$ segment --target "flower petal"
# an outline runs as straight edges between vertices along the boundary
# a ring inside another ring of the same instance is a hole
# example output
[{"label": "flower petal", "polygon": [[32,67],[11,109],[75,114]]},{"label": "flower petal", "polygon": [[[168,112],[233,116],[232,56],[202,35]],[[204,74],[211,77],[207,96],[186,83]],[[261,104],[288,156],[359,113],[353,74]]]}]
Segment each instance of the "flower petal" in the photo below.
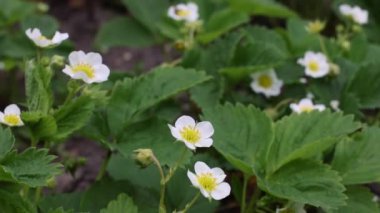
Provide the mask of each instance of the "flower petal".
[{"label": "flower petal", "polygon": [[209,198],[211,197],[209,193],[204,189],[202,188],[200,188],[200,191],[204,197]]},{"label": "flower petal", "polygon": [[223,182],[219,184],[214,191],[211,192],[211,194],[212,198],[216,200],[220,200],[226,197],[230,194],[231,190],[231,188],[229,184],[225,182]]},{"label": "flower petal", "polygon": [[199,185],[197,177],[195,174],[189,171],[187,171],[187,175],[193,186],[194,186],[198,188],[199,188]]},{"label": "flower petal", "polygon": [[102,56],[98,53],[90,52],[86,54],[85,58],[86,62],[92,65],[98,65],[102,64]]},{"label": "flower petal", "polygon": [[182,139],[181,138],[180,134],[178,129],[173,126],[169,124],[168,125],[168,126],[171,132],[172,136],[178,140]]},{"label": "flower petal", "polygon": [[5,108],[4,113],[6,115],[11,114],[20,115],[21,113],[20,109],[16,104],[13,104],[9,105]]},{"label": "flower petal", "polygon": [[207,164],[203,162],[199,161],[197,161],[194,166],[194,168],[196,175],[201,175],[199,174],[207,173],[211,172],[211,170]]},{"label": "flower petal", "polygon": [[69,61],[70,65],[75,65],[84,61],[85,60],[85,56],[86,56],[84,52],[82,51],[74,51],[69,54]]},{"label": "flower petal", "polygon": [[211,171],[213,175],[216,179],[218,184],[222,182],[226,177],[225,173],[224,172],[221,168],[215,167],[217,168],[212,168]]},{"label": "flower petal", "polygon": [[183,141],[184,143],[189,149],[194,150],[197,148],[192,144],[185,141]]},{"label": "flower petal", "polygon": [[198,129],[201,134],[201,138],[205,138],[204,139],[211,137],[214,133],[214,129],[211,123],[212,122],[207,121],[203,121],[201,122],[200,122],[196,124],[196,128]]},{"label": "flower petal", "polygon": [[188,126],[193,127],[195,127],[195,121],[192,117],[184,115],[184,116],[179,117],[176,121],[175,123],[175,127],[179,129],[180,130],[184,127]]},{"label": "flower petal", "polygon": [[197,147],[211,147],[213,143],[213,139],[209,138],[205,138],[207,139],[202,139],[197,143],[194,145]]},{"label": "flower petal", "polygon": [[110,70],[106,65],[102,64],[98,65],[96,65],[94,66],[95,72],[95,79],[94,81],[99,83],[102,82],[107,81],[110,74]]}]

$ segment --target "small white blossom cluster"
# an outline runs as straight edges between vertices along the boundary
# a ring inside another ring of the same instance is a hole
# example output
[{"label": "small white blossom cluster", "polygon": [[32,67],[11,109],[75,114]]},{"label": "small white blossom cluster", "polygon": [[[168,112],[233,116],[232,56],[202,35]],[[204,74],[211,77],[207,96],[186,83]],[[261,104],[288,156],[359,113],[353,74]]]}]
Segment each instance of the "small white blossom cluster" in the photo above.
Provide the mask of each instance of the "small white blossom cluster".
[{"label": "small white blossom cluster", "polygon": [[[228,196],[231,192],[231,188],[229,184],[225,182],[223,182],[226,176],[223,170],[219,168],[211,168],[203,162],[197,161],[194,167],[195,173],[188,171],[187,174],[193,186],[197,188],[201,191],[202,195],[210,199],[220,200]],[[197,122],[190,116],[180,116],[176,121],[174,126],[168,124],[172,135],[175,139],[184,143],[189,149],[194,150],[198,147],[211,147],[213,143],[212,137],[214,133],[214,129],[211,123],[207,121]]]},{"label": "small white blossom cluster", "polygon": [[368,22],[368,11],[367,11],[363,9],[358,6],[352,6],[345,4],[343,4],[339,6],[339,10],[342,15],[350,19],[357,24],[361,25],[369,23]]},{"label": "small white blossom cluster", "polygon": [[[95,83],[99,83],[108,80],[109,75],[110,71],[108,67],[102,63],[102,56],[98,53],[89,52],[87,54],[82,51],[73,51],[69,56],[69,65],[66,65],[62,72],[69,76],[73,79],[79,79],[83,81],[88,84]],[[25,33],[29,38],[29,39],[33,41],[35,45],[41,48],[50,48],[56,46],[60,44],[65,40],[69,38],[69,34],[65,33],[56,32],[51,40],[45,36],[41,33],[40,29],[34,28],[32,29],[27,29]]]}]

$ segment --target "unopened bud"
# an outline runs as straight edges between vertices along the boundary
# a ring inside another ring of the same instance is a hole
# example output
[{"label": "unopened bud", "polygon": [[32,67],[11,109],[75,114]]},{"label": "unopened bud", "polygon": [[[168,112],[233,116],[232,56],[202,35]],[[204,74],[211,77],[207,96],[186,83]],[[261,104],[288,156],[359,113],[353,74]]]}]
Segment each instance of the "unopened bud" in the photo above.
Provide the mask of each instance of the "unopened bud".
[{"label": "unopened bud", "polygon": [[49,5],[48,5],[44,3],[41,2],[37,3],[37,10],[40,12],[44,13],[48,12],[49,8]]},{"label": "unopened bud", "polygon": [[330,73],[332,73],[334,75],[339,75],[340,71],[340,67],[336,64],[332,63],[329,64],[330,69]]},{"label": "unopened bud", "polygon": [[264,111],[265,113],[269,118],[273,118],[273,119],[277,117],[278,113],[277,113],[276,109],[272,108],[268,108]]},{"label": "unopened bud", "polygon": [[343,41],[342,42],[341,40],[340,45],[344,50],[349,51],[351,47],[351,43],[349,41],[345,40]]},{"label": "unopened bud", "polygon": [[51,60],[51,63],[58,66],[63,66],[65,63],[65,58],[62,56],[58,55],[54,55]]},{"label": "unopened bud", "polygon": [[47,180],[47,186],[50,188],[55,188],[57,184],[56,179],[53,177],[51,177],[51,178]]},{"label": "unopened bud", "polygon": [[134,158],[135,162],[143,168],[147,167],[153,163],[153,151],[150,149],[136,149],[138,150],[134,150]]},{"label": "unopened bud", "polygon": [[309,33],[313,34],[317,34],[321,32],[325,28],[326,24],[326,23],[319,20],[314,20],[316,21],[311,22],[310,21],[306,27],[306,29]]},{"label": "unopened bud", "polygon": [[187,49],[187,45],[185,41],[181,40],[177,40],[179,41],[176,41],[174,45],[175,49],[180,50],[178,51],[183,51]]}]

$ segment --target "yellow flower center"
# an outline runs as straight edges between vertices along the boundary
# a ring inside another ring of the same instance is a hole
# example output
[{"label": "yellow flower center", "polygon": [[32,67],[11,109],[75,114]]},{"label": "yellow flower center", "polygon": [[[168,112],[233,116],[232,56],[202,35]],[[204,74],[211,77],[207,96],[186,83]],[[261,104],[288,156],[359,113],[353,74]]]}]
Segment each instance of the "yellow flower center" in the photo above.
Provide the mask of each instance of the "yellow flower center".
[{"label": "yellow flower center", "polygon": [[95,76],[94,72],[95,74],[94,68],[89,64],[82,63],[75,65],[72,69],[72,71],[75,73],[81,72],[87,75],[88,79],[89,77],[90,79],[95,77]]},{"label": "yellow flower center", "polygon": [[314,60],[313,60],[309,62],[308,67],[312,72],[317,72],[319,69],[319,64]]},{"label": "yellow flower center", "polygon": [[42,35],[38,37],[37,40],[44,41],[45,40],[49,40],[44,36]]},{"label": "yellow flower center", "polygon": [[18,115],[12,114],[8,114],[10,115],[5,115],[4,118],[5,123],[9,124],[10,125],[18,125],[20,123],[20,119]]},{"label": "yellow flower center", "polygon": [[198,142],[199,141],[201,136],[199,130],[192,127],[186,126],[188,127],[184,127],[180,132],[181,135],[183,139],[190,143],[194,144]]},{"label": "yellow flower center", "polygon": [[272,78],[270,76],[266,75],[261,75],[260,77],[259,75],[258,81],[259,85],[264,88],[270,88],[272,86],[273,82]]},{"label": "yellow flower center", "polygon": [[214,191],[217,185],[216,178],[214,178],[212,174],[208,173],[204,174],[203,174],[199,176],[198,177],[198,182],[200,186],[208,192]]},{"label": "yellow flower center", "polygon": [[175,14],[181,17],[184,17],[189,16],[190,12],[189,10],[179,9],[175,9]]},{"label": "yellow flower center", "polygon": [[314,107],[312,106],[307,105],[305,106],[300,106],[301,113],[302,112],[310,112],[314,110]]}]

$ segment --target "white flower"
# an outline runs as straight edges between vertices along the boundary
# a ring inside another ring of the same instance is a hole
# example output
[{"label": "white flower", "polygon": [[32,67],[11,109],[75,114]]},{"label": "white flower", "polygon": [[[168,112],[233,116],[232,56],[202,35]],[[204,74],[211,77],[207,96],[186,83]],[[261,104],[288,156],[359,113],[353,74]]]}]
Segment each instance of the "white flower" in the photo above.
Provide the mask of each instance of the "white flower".
[{"label": "white flower", "polygon": [[63,72],[69,76],[74,79],[79,79],[83,80],[87,84],[103,82],[107,80],[109,76],[110,72],[108,67],[102,63],[102,57],[99,53],[95,53],[91,52],[86,54],[82,51],[75,51],[70,53],[69,58],[69,64],[71,65],[66,65]]},{"label": "white flower", "polygon": [[322,104],[316,104],[314,105],[311,99],[305,98],[304,98],[297,104],[294,103],[290,105],[290,109],[291,108],[293,112],[295,112],[299,114],[305,112],[310,112],[314,110],[323,111],[324,111],[326,107]]},{"label": "white flower", "polygon": [[198,147],[209,147],[213,145],[213,140],[211,137],[214,133],[214,129],[211,123],[207,121],[204,121],[197,123],[195,121],[192,117],[188,116],[180,116],[176,121],[174,126],[168,124],[171,131],[172,136],[178,140],[184,142],[186,146],[190,149],[194,150]]},{"label": "white flower", "polygon": [[21,112],[19,108],[16,104],[11,104],[5,108],[4,113],[2,112],[0,112],[0,122],[7,125],[12,127],[15,126],[23,126],[24,124],[20,116]]},{"label": "white flower", "polygon": [[273,96],[277,96],[280,94],[282,86],[283,86],[283,81],[277,78],[277,76],[274,70],[272,69],[266,71],[252,74],[251,76],[253,80],[250,85],[253,91],[257,93],[261,93],[265,95],[267,98]]},{"label": "white flower", "polygon": [[216,200],[220,200],[228,196],[231,192],[231,188],[229,184],[225,182],[223,182],[226,176],[223,170],[219,168],[210,168],[203,162],[197,161],[194,166],[195,174],[189,171],[188,170],[187,175],[191,182],[193,186],[199,189],[203,195],[207,198],[211,199],[212,198]]},{"label": "white flower", "polygon": [[338,100],[331,100],[330,103],[331,108],[336,111],[340,111],[339,107],[340,103]]},{"label": "white flower", "polygon": [[351,19],[356,23],[362,25],[368,23],[368,11],[365,10],[357,6],[350,7],[352,6],[345,4],[343,4],[339,6],[340,13],[345,16]]},{"label": "white flower", "polygon": [[325,76],[329,73],[329,64],[327,59],[325,55],[321,53],[316,53],[311,51],[307,51],[304,56],[305,57],[298,59],[298,64],[299,64],[305,67],[305,74],[308,76],[315,78],[319,78]]},{"label": "white flower", "polygon": [[173,19],[177,21],[181,21],[183,20],[187,22],[193,22],[197,20],[198,20],[199,16],[198,10],[198,6],[194,3],[192,2],[190,2],[186,4],[178,4],[174,6],[171,6],[168,10],[168,16]]},{"label": "white flower", "polygon": [[52,39],[49,39],[43,35],[42,35],[41,31],[37,28],[32,28],[34,29],[28,28],[25,33],[37,46],[44,48],[53,46],[58,45],[65,40],[68,39],[69,35],[66,33],[61,33],[57,31],[53,37]]}]

